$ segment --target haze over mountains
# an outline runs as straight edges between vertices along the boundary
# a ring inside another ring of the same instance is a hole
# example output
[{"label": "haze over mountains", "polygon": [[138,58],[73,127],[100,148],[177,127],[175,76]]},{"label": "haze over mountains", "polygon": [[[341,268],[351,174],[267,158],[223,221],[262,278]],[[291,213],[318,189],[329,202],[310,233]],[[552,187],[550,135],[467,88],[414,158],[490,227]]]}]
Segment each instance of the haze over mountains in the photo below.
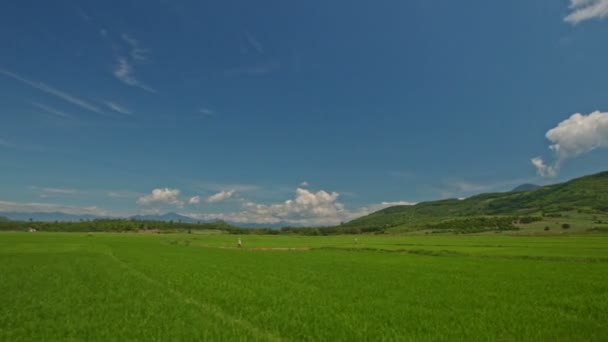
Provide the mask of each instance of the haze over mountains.
[{"label": "haze over mountains", "polygon": [[[603,211],[608,210],[608,171],[596,174],[582,177],[563,183],[541,186],[530,184],[523,184],[509,192],[480,194],[464,199],[449,199],[419,203],[414,205],[393,206],[356,219],[344,224],[344,226],[363,227],[384,227],[415,224],[458,217],[489,215],[535,214],[533,213],[578,209]],[[59,212],[0,212],[0,217],[21,221],[70,221],[91,220],[108,217],[89,215],[75,215]],[[137,215],[125,218],[138,220],[192,223],[213,221],[200,220],[173,212],[163,214],[145,215]],[[266,227],[271,228],[278,228],[292,225],[285,222],[280,222],[273,224],[237,223],[228,221],[228,223],[241,227],[256,228]]]}]

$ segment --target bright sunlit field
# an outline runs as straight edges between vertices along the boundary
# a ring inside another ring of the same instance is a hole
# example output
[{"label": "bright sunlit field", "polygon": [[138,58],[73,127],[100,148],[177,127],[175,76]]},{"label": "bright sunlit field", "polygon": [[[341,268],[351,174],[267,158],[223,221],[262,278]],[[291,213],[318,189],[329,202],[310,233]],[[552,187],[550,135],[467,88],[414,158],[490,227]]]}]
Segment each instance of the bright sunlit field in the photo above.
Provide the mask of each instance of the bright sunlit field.
[{"label": "bright sunlit field", "polygon": [[58,233],[1,233],[0,238],[0,340],[282,340],[453,340],[606,341],[608,334],[608,235],[528,236],[475,235],[465,236],[347,236],[323,237],[281,236],[242,236],[243,248],[236,248],[238,237],[233,235],[171,234],[163,235]]}]

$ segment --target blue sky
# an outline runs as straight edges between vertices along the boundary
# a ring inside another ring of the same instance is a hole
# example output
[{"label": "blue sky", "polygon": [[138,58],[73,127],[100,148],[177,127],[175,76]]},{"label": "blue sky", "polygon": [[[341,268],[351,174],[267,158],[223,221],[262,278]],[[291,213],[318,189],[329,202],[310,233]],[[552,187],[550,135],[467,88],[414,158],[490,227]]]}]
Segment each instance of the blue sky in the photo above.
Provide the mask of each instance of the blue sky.
[{"label": "blue sky", "polygon": [[221,1],[4,1],[0,5],[0,162],[1,176],[0,211],[56,211],[110,215],[177,212],[200,218],[262,223],[327,224],[345,221],[395,203],[408,203],[494,191],[505,191],[525,182],[547,184],[607,169],[608,91],[606,65],[608,26],[608,0],[424,1]]}]

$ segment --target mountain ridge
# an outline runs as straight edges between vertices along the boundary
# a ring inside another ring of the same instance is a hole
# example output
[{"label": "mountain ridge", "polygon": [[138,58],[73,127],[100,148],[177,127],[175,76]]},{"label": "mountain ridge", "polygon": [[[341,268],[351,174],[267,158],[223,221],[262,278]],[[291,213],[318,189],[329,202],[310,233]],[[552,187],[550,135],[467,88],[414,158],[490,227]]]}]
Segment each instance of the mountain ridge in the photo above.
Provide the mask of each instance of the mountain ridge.
[{"label": "mountain ridge", "polygon": [[527,215],[544,214],[570,210],[608,211],[608,171],[577,178],[561,183],[544,186],[528,191],[492,193],[482,193],[462,200],[456,199],[447,199],[435,201],[422,202],[412,206],[392,206],[343,224],[346,227],[365,228],[419,227],[429,223],[435,223],[449,219],[478,216]]}]

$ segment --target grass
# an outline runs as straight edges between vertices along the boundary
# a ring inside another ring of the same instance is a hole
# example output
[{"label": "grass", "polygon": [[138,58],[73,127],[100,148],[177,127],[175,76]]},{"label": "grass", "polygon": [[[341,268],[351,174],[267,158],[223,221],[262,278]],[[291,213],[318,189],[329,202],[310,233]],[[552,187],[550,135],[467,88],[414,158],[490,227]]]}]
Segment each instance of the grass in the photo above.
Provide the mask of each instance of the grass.
[{"label": "grass", "polygon": [[544,186],[530,191],[520,192],[486,193],[473,196],[462,200],[450,199],[419,203],[415,205],[393,206],[356,219],[345,224],[344,227],[353,228],[379,228],[403,231],[419,229],[428,223],[432,224],[452,219],[486,216],[521,216],[559,213],[571,211],[582,210],[598,215],[608,215],[608,172],[600,173],[579,178],[563,183]]},{"label": "grass", "polygon": [[[236,235],[171,234],[163,235],[58,233],[0,233],[0,340],[338,340],[450,340],[605,341],[608,334],[608,235],[600,234],[545,236],[482,235],[396,236],[342,236],[320,237],[290,236],[242,236],[244,248],[236,249]],[[301,248],[307,250],[275,250],[271,248]]]}]

